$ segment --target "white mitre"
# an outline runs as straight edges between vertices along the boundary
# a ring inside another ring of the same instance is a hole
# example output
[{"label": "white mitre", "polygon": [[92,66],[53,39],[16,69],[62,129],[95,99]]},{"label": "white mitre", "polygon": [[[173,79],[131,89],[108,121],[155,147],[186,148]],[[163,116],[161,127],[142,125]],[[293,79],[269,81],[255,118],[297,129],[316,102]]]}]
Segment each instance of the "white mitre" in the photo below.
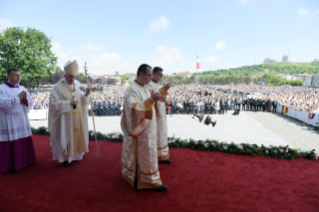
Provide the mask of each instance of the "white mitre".
[{"label": "white mitre", "polygon": [[71,61],[70,59],[64,66],[65,74],[76,76],[77,76],[77,75],[79,68],[78,64],[76,60]]}]

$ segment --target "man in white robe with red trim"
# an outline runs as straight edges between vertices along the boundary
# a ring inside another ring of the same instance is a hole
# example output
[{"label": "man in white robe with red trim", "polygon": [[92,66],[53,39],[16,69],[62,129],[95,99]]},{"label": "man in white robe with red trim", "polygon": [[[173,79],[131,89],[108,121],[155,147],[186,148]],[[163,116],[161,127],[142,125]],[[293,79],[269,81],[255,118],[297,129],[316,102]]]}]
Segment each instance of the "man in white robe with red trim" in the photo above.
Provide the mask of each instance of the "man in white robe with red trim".
[{"label": "man in white robe with red trim", "polygon": [[88,125],[86,105],[89,103],[90,88],[87,88],[85,93],[81,92],[81,91],[74,81],[79,69],[77,61],[69,61],[64,65],[65,75],[53,88],[50,97],[48,126],[51,134],[50,145],[52,146],[53,160],[57,160],[67,168],[73,160],[82,160],[84,153],[88,152]]},{"label": "man in white robe with red trim", "polygon": [[163,98],[155,104],[156,117],[157,139],[157,145],[158,159],[159,163],[164,163],[168,164],[172,163],[172,160],[170,159],[168,143],[167,139],[167,135],[166,104],[166,97],[168,94],[167,92],[170,87],[170,85],[168,84],[164,84],[161,88],[158,82],[162,79],[163,73],[163,69],[159,67],[154,67],[153,70],[153,77],[149,84],[145,85],[149,91],[159,92],[162,96]]},{"label": "man in white robe with red trim", "polygon": [[153,189],[157,191],[163,191],[167,189],[167,186],[162,183],[158,167],[156,135],[156,116],[154,106],[155,103],[163,97],[159,93],[151,92],[144,86],[150,82],[152,75],[151,67],[143,63],[139,68],[137,74],[137,78],[126,90],[124,96],[124,107],[121,120],[121,127],[124,134],[121,162],[122,166],[122,175],[123,179],[136,189]]},{"label": "man in white robe with red trim", "polygon": [[8,81],[4,84],[0,84],[0,173],[11,172],[18,173],[22,168],[36,163],[36,157],[32,138],[32,134],[28,114],[33,104],[32,97],[25,87],[19,85],[22,76],[19,70],[11,67],[7,72]]}]

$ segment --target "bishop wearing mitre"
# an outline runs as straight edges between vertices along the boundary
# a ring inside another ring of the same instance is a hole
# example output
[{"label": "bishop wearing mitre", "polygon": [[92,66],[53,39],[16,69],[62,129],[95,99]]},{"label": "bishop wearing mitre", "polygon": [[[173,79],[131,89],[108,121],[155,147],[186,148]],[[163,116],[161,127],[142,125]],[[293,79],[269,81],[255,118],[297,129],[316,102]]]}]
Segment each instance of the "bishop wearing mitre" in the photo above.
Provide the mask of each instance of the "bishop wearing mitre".
[{"label": "bishop wearing mitre", "polygon": [[51,134],[50,145],[52,146],[53,160],[57,160],[67,168],[73,160],[82,160],[84,153],[88,152],[88,127],[87,112],[86,106],[89,102],[88,96],[90,93],[90,88],[87,88],[85,93],[81,92],[78,86],[74,81],[79,69],[77,61],[68,61],[64,67],[65,75],[53,88],[50,97],[49,112],[48,127]]}]

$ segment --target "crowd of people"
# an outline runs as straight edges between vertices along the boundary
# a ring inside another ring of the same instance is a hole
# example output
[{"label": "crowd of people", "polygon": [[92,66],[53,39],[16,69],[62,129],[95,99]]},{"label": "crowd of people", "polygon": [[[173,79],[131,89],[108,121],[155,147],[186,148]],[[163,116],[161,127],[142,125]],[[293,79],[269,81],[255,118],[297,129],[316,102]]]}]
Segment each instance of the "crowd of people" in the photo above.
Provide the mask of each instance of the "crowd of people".
[{"label": "crowd of people", "polygon": [[168,113],[176,114],[183,113],[195,113],[222,114],[232,109],[259,111],[271,111],[276,112],[277,106],[285,106],[296,109],[298,111],[318,112],[319,108],[319,103],[318,98],[319,92],[318,88],[301,87],[283,86],[269,86],[247,85],[237,85],[209,86],[179,85],[171,88],[168,100]]},{"label": "crowd of people", "polygon": [[[203,85],[198,86],[190,85],[178,85],[172,87],[167,98],[167,113],[172,114],[200,113],[215,114],[223,114],[237,105],[243,110],[266,111],[271,111],[275,112],[276,106],[286,106],[291,107],[299,111],[304,111],[315,112],[319,110],[319,103],[318,99],[319,89],[304,87],[280,86],[272,86],[242,85],[205,86]],[[124,92],[127,86],[119,86],[115,87],[105,88],[103,90],[92,92],[92,101],[93,111],[95,116],[120,116],[123,108]],[[31,94],[34,101],[33,109],[46,109],[49,105],[50,93],[39,91]],[[88,112],[91,116],[91,105],[89,105]]]}]

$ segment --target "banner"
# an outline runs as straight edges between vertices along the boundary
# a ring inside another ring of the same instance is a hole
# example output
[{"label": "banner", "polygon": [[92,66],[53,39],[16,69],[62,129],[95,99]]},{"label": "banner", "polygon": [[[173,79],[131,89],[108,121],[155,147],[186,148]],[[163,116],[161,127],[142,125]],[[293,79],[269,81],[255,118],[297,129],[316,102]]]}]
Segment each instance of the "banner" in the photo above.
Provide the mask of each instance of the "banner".
[{"label": "banner", "polygon": [[310,118],[309,120],[309,114],[308,116],[309,124],[315,126],[319,126],[315,123],[319,122],[319,119],[318,112],[316,113],[314,113],[313,118]]},{"label": "banner", "polygon": [[315,123],[319,122],[319,112],[314,113],[310,113],[307,111],[298,111],[293,108],[284,106],[278,105],[276,111],[276,112],[296,119],[310,125],[317,126],[317,124]]}]

